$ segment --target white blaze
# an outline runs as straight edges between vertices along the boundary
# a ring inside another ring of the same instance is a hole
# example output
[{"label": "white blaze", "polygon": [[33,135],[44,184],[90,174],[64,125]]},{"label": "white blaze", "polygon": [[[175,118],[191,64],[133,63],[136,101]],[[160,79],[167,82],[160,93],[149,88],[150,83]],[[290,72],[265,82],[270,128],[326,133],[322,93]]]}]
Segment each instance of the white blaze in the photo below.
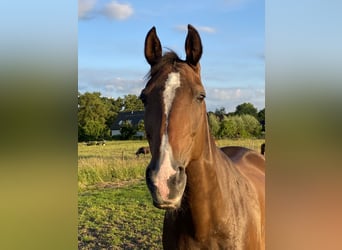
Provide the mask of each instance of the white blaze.
[{"label": "white blaze", "polygon": [[171,161],[172,157],[172,149],[169,143],[167,131],[168,127],[168,122],[169,114],[175,96],[176,90],[180,85],[180,76],[179,72],[172,72],[168,74],[168,78],[165,84],[165,89],[163,93],[164,108],[165,118],[165,131],[162,138],[160,149],[159,169],[156,180],[156,186],[158,187],[161,197],[165,200],[167,200],[170,191],[167,185],[167,181],[169,177],[175,174],[176,172],[172,167]]},{"label": "white blaze", "polygon": [[173,100],[175,96],[176,89],[180,86],[180,73],[178,72],[171,72],[170,74],[169,72],[168,78],[165,84],[165,89],[163,93],[165,113],[166,117],[166,123],[168,123],[168,117],[172,104]]}]

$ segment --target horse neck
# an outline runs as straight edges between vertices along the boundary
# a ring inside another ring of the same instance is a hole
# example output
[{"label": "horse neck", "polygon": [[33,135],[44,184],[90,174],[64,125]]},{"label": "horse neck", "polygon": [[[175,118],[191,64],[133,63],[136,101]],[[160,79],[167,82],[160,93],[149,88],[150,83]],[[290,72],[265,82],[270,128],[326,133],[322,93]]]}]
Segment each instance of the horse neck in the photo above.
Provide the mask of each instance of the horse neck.
[{"label": "horse neck", "polygon": [[[219,150],[209,132],[209,128],[207,128],[204,134],[205,141],[202,143],[198,142],[197,144],[202,146],[202,152],[199,158],[191,162],[187,167],[187,185],[185,206],[190,210],[192,221],[196,238],[205,238],[211,228],[211,225],[218,225],[225,218],[229,205],[224,197],[227,190],[227,183],[222,181],[224,179],[229,178],[227,169],[223,168],[230,168],[229,160],[227,161],[223,160],[224,157]],[[218,209],[218,205],[221,209]]]}]

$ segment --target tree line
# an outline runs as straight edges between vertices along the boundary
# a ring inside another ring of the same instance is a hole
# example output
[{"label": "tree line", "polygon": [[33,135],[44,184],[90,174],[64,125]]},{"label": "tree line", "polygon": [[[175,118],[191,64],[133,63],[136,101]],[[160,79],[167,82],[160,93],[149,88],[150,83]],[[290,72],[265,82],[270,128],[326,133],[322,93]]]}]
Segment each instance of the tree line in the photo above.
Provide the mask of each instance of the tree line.
[{"label": "tree line", "polygon": [[85,141],[103,139],[111,139],[110,127],[115,121],[117,117],[119,112],[138,111],[144,110],[143,104],[138,97],[139,96],[129,94],[124,96],[123,98],[119,97],[117,99],[113,98],[106,97],[102,97],[100,92],[95,92],[91,93],[87,92],[83,94],[78,93],[78,141]]},{"label": "tree line", "polygon": [[[78,141],[87,141],[103,139],[112,139],[110,128],[118,116],[119,112],[138,111],[144,110],[143,104],[137,96],[131,94],[116,98],[102,97],[100,92],[94,92],[92,93],[86,92],[82,95],[79,91],[78,96]],[[260,137],[265,131],[265,108],[259,111],[250,103],[244,103],[237,106],[235,111],[227,114],[224,108],[217,109],[213,112],[208,112],[208,119],[211,132],[215,138],[239,138]],[[124,121],[120,130],[123,138],[132,138],[133,133],[144,130],[143,123],[138,124],[139,127],[135,128],[130,124]]]},{"label": "tree line", "polygon": [[265,108],[259,111],[250,103],[244,103],[237,106],[235,111],[230,113],[226,113],[224,108],[216,109],[216,112],[208,112],[208,120],[211,133],[215,138],[228,138],[232,139],[243,138],[258,138],[265,135]]}]

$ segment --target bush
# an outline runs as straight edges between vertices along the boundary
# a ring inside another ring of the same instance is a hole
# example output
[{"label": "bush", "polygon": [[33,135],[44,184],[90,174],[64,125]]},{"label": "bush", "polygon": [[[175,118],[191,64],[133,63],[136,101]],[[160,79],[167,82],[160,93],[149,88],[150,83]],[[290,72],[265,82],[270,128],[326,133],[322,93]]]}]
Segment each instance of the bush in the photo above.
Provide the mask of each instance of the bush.
[{"label": "bush", "polygon": [[254,117],[250,115],[245,115],[239,116],[233,115],[235,116],[224,116],[224,117],[219,125],[219,129],[217,135],[217,137],[222,138],[228,138],[232,139],[243,138],[257,137],[260,136],[261,130],[261,126],[257,119]]},{"label": "bush", "polygon": [[219,137],[220,123],[220,122],[217,116],[213,113],[209,113],[208,117],[208,121],[211,134],[215,137]]},{"label": "bush", "polygon": [[262,127],[258,120],[253,116],[249,115],[242,115],[241,118],[243,122],[246,133],[248,137],[259,137],[261,133]]},{"label": "bush", "polygon": [[136,134],[137,130],[129,121],[124,121],[120,127],[120,129],[121,139],[125,140],[132,139],[135,134]]},{"label": "bush", "polygon": [[239,127],[240,127],[238,123],[239,122],[236,118],[235,120],[236,117],[232,116],[233,117],[227,117],[225,116],[222,121],[221,120],[220,127],[218,133],[219,137],[222,138],[237,138],[239,133]]}]

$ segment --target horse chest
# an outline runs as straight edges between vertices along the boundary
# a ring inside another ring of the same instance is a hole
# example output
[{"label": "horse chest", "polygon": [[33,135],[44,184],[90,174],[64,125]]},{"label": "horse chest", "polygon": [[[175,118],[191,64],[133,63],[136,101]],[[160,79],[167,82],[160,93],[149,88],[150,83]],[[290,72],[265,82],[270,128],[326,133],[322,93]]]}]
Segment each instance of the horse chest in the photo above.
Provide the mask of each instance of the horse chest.
[{"label": "horse chest", "polygon": [[219,224],[214,228],[207,224],[207,228],[203,228],[199,234],[198,227],[196,230],[193,226],[192,222],[188,219],[181,216],[177,217],[174,215],[166,215],[164,223],[163,242],[164,249],[229,249],[240,250],[244,249],[242,242],[243,242],[242,235],[232,231],[226,223]]},{"label": "horse chest", "polygon": [[195,240],[191,238],[187,238],[183,240],[185,241],[181,241],[177,249],[206,249],[210,250],[233,249],[238,249],[225,240],[214,238],[201,242],[199,241],[195,241]]},{"label": "horse chest", "polygon": [[174,239],[173,243],[170,246],[170,241],[165,244],[164,245],[164,249],[178,249],[182,250],[189,249],[208,249],[212,250],[221,249],[228,249],[241,250],[245,249],[241,245],[231,241],[230,239],[224,238],[217,235],[211,235],[208,239],[198,240],[189,235],[185,234],[183,234]]}]

